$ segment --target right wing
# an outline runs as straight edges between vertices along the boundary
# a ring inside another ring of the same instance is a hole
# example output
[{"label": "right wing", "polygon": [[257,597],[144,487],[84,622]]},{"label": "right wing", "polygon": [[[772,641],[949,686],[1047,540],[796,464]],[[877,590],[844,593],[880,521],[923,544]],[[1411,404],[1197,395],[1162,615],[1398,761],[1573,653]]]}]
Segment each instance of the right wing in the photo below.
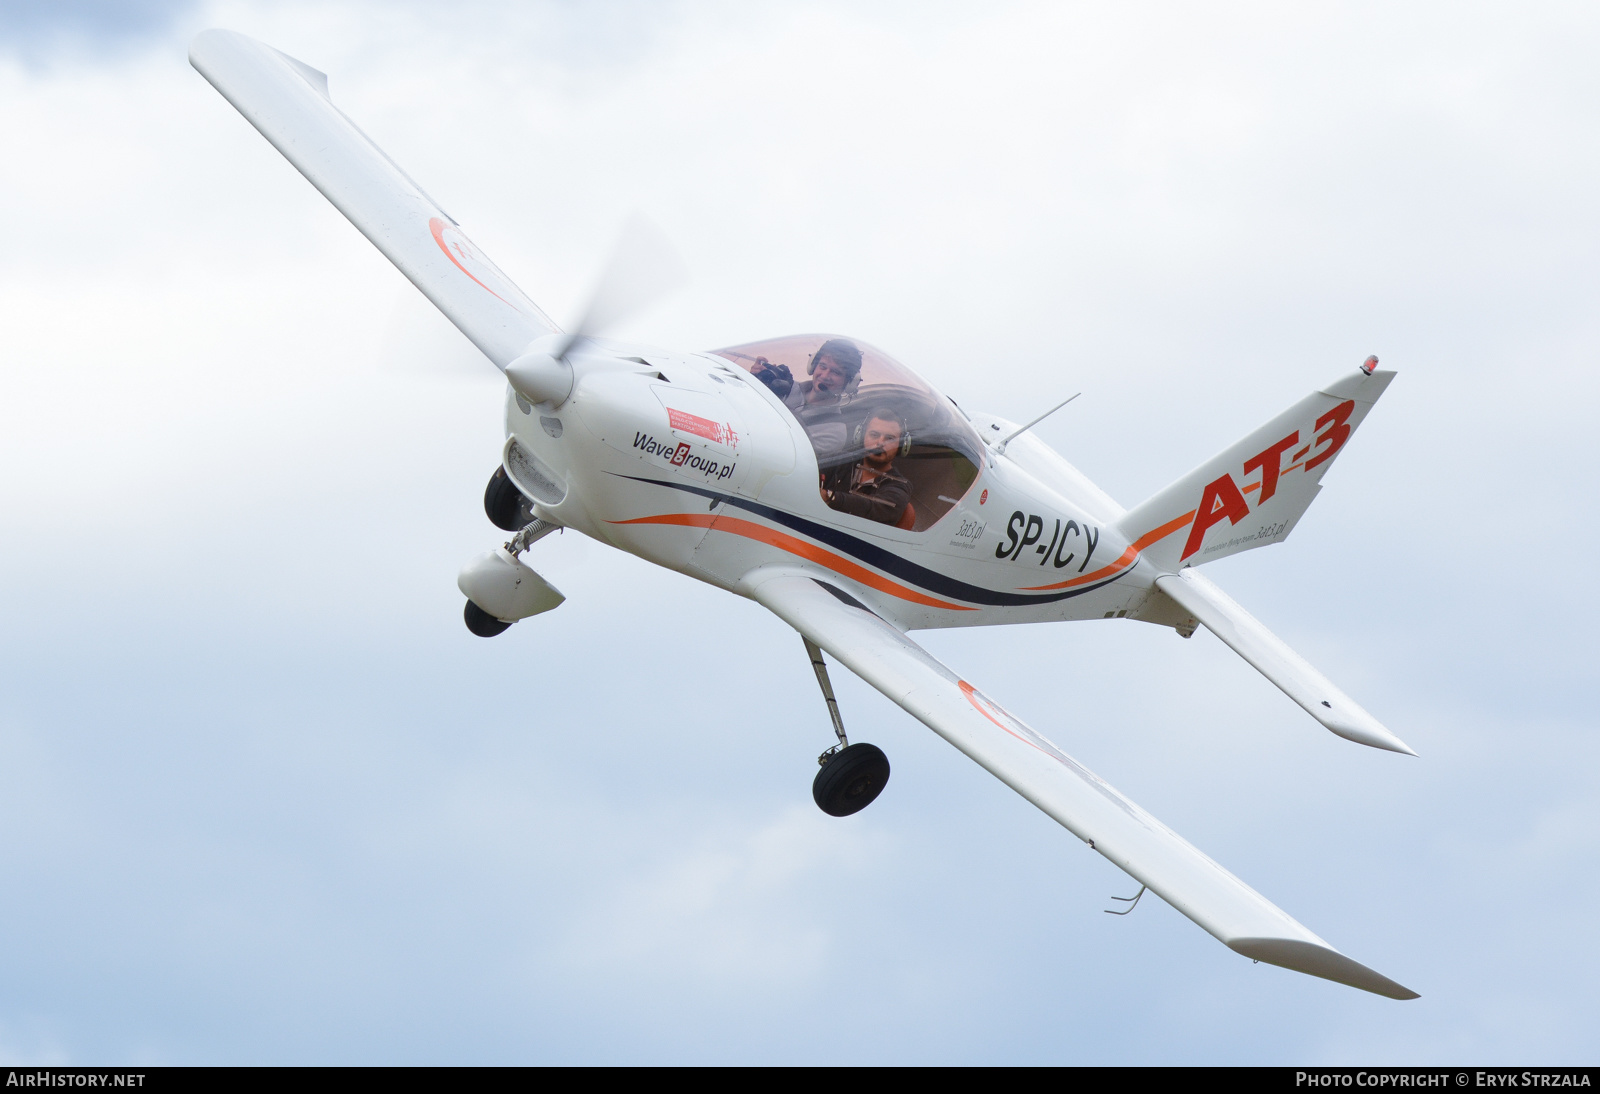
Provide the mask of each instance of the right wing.
[{"label": "right wing", "polygon": [[1248,957],[1398,999],[1417,998],[1417,994],[1341,954],[954,673],[873,612],[833,585],[790,571],[761,571],[748,578],[745,591],[835,658],[1234,951]]},{"label": "right wing", "polygon": [[330,101],[326,75],[241,33],[211,29],[198,35],[190,45],[190,63],[489,358],[502,369],[534,340],[558,330],[543,312],[470,242],[457,223]]}]

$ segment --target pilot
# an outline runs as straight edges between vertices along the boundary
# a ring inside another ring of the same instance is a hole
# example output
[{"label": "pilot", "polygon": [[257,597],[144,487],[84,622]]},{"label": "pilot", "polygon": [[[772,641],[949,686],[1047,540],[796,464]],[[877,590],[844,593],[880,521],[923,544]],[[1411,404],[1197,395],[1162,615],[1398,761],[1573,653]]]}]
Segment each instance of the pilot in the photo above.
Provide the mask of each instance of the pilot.
[{"label": "pilot", "polygon": [[824,463],[844,450],[848,431],[839,409],[848,401],[862,365],[862,351],[847,339],[835,338],[827,341],[813,354],[808,367],[809,380],[796,384],[787,365],[772,365],[765,357],[758,357],[751,372],[779,396],[805,429],[820,462]]},{"label": "pilot", "polygon": [[887,407],[877,407],[869,412],[858,432],[858,443],[865,452],[857,462],[840,466],[823,476],[822,497],[831,508],[887,524],[896,524],[901,520],[910,501],[911,483],[894,468],[906,434],[906,425],[897,412]]}]

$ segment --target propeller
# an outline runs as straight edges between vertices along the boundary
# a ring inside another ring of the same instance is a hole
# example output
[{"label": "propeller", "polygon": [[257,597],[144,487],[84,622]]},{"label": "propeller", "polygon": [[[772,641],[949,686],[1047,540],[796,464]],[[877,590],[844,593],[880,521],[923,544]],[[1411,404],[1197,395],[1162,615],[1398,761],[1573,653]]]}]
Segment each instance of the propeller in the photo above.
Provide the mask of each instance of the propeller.
[{"label": "propeller", "polygon": [[569,354],[584,342],[593,340],[687,283],[688,276],[681,256],[657,226],[637,212],[628,218],[588,298],[587,304],[574,330],[541,339],[505,367],[506,379],[516,391],[532,403],[559,406],[570,394],[574,380]]},{"label": "propeller", "polygon": [[625,222],[606,263],[592,288],[583,315],[555,356],[561,360],[581,341],[594,338],[614,329],[627,319],[687,284],[688,272],[682,257],[664,233],[644,215],[636,212]]}]

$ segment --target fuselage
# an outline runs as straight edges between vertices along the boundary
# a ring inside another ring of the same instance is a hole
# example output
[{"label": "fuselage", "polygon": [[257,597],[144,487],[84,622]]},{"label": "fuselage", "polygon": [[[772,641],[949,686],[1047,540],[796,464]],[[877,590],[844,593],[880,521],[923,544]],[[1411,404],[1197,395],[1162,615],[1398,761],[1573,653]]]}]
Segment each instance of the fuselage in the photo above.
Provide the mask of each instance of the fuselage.
[{"label": "fuselage", "polygon": [[[753,570],[775,566],[800,569],[850,594],[905,629],[1138,615],[1151,590],[1151,578],[1114,524],[1122,509],[1044,444],[1026,433],[997,452],[1012,423],[986,415],[968,415],[895,362],[868,356],[867,382],[837,405],[840,432],[890,400],[909,421],[911,436],[896,465],[912,483],[914,503],[897,526],[835,510],[823,499],[818,443],[785,400],[742,365],[750,352],[684,353],[610,343],[586,343],[571,354],[575,385],[560,407],[536,406],[512,392],[507,397],[504,466],[540,516],[697,579],[737,592]],[[773,352],[804,343],[803,339],[775,340]]]}]

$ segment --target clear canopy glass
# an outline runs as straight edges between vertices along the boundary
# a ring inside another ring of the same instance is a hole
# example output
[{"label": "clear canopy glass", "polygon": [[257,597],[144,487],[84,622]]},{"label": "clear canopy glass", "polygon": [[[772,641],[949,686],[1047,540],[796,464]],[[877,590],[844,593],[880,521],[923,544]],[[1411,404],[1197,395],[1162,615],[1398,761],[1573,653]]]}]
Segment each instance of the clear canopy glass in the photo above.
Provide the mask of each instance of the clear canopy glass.
[{"label": "clear canopy glass", "polygon": [[831,507],[864,519],[919,532],[937,523],[972,486],[982,461],[982,444],[957,407],[905,366],[861,341],[822,334],[790,336],[712,351],[761,379],[786,405],[805,430],[817,455],[822,496]]}]

